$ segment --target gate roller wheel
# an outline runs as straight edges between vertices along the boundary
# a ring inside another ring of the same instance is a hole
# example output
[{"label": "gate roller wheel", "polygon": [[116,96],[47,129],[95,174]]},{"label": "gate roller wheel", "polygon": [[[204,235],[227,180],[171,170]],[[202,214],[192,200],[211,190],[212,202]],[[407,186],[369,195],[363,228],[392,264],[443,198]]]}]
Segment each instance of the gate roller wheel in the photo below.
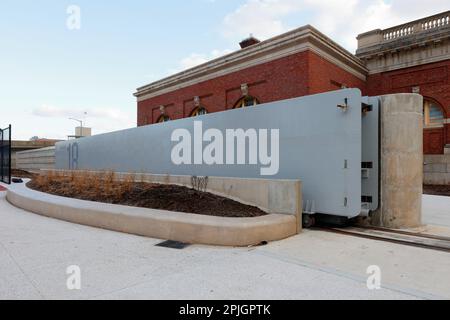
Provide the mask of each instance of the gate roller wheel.
[{"label": "gate roller wheel", "polygon": [[310,228],[314,226],[316,221],[315,217],[312,215],[308,215],[306,214],[302,216],[302,220],[303,228]]}]

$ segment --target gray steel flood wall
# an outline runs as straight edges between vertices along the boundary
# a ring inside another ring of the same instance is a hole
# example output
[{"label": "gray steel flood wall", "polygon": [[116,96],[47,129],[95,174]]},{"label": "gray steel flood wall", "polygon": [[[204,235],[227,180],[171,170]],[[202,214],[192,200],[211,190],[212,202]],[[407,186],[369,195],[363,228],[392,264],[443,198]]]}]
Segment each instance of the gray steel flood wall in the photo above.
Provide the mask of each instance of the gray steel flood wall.
[{"label": "gray steel flood wall", "polygon": [[[359,89],[346,89],[338,91],[281,101],[246,108],[226,111],[193,118],[184,119],[130,129],[86,138],[58,143],[56,147],[56,169],[98,170],[113,170],[119,172],[145,172],[155,174],[211,176],[275,179],[300,179],[303,184],[303,205],[317,212],[350,217],[359,215],[361,208],[361,96]],[[255,130],[258,148],[256,154],[250,151],[250,139],[247,138],[245,164],[237,164],[236,158],[239,151],[235,142],[234,149],[227,149],[227,132],[231,129]],[[176,165],[172,160],[173,149],[178,147],[181,140],[172,141],[173,133],[178,129],[184,129],[193,137],[190,141],[191,149],[188,155],[186,149],[180,154],[193,163]],[[221,156],[222,162],[228,163],[234,150],[234,164],[207,164],[198,157],[199,151],[206,150],[213,141],[217,143],[223,142],[223,150],[216,149],[214,156]],[[279,132],[279,157],[272,159],[272,175],[263,175],[264,169],[269,167],[265,154],[264,133],[267,133],[268,146],[267,155],[276,155],[276,132]],[[208,140],[205,132],[212,133],[207,129],[217,129],[214,133],[221,133],[222,137]],[[344,106],[347,102],[348,108],[339,108]],[[198,156],[194,156],[195,149]]]}]

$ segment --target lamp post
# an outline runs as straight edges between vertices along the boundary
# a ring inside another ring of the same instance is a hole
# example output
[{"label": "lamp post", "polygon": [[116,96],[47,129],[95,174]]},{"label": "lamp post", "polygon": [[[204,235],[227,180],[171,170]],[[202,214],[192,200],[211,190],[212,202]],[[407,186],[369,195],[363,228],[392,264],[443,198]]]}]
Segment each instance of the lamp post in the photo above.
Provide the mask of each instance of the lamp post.
[{"label": "lamp post", "polygon": [[78,119],[72,118],[68,118],[71,120],[72,120],[76,121],[80,123],[80,130],[81,128],[80,133],[81,137],[83,137],[83,121]]}]

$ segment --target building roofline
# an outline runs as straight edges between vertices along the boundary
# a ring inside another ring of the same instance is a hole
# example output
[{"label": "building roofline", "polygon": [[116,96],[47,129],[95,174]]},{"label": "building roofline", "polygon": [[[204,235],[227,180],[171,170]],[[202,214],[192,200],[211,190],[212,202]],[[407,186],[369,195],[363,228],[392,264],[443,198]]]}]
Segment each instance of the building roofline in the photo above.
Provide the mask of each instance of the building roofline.
[{"label": "building roofline", "polygon": [[380,43],[358,49],[356,54],[361,60],[377,55],[388,53],[394,51],[409,50],[415,47],[421,46],[425,46],[426,44],[433,43],[444,40],[450,38],[450,26],[443,29],[433,29],[416,34],[407,35],[403,37],[390,40],[386,40]]},{"label": "building roofline", "polygon": [[362,33],[357,36],[357,40],[364,36],[369,35],[373,33],[384,32],[386,32],[390,30],[396,29],[402,26],[411,25],[412,25],[423,22],[424,20],[428,20],[439,17],[439,16],[447,14],[450,14],[450,10],[446,10],[439,13],[424,17],[410,21],[383,29],[375,29]]},{"label": "building roofline", "polygon": [[189,85],[192,80],[225,68],[231,67],[243,62],[257,59],[258,57],[271,55],[275,52],[283,50],[289,47],[293,47],[301,43],[309,43],[308,49],[315,51],[324,51],[327,55],[331,56],[341,63],[345,64],[357,74],[361,78],[366,76],[368,71],[363,62],[358,58],[315,28],[309,24],[253,45],[249,47],[239,50],[170,76],[138,88],[134,95],[139,98],[150,95],[157,95],[159,91],[170,92]]}]

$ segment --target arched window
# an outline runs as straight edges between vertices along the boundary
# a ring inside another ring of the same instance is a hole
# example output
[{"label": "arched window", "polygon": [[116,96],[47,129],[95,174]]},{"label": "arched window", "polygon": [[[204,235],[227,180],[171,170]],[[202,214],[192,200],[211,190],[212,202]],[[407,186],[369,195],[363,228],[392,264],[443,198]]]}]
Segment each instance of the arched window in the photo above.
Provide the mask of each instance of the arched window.
[{"label": "arched window", "polygon": [[247,95],[249,96],[242,97],[235,105],[234,108],[243,108],[248,107],[255,106],[260,103],[258,101],[255,97]]},{"label": "arched window", "polygon": [[444,120],[445,118],[443,110],[438,104],[434,102],[429,100],[425,100],[424,103],[424,126],[427,127],[432,127],[441,126],[444,124]]},{"label": "arched window", "polygon": [[158,118],[157,123],[162,123],[167,122],[171,120],[169,116],[165,115],[162,115]]},{"label": "arched window", "polygon": [[208,114],[208,112],[206,108],[202,107],[198,107],[194,109],[191,113],[190,117],[194,117]]}]

